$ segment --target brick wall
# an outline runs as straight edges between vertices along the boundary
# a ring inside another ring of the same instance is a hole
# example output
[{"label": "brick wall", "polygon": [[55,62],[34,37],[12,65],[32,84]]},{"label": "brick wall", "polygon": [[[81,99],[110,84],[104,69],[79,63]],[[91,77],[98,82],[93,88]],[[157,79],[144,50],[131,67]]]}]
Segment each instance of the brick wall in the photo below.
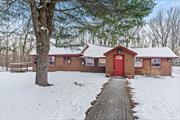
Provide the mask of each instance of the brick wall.
[{"label": "brick wall", "polygon": [[150,58],[146,58],[144,59],[143,60],[143,67],[141,68],[135,68],[135,74],[140,75],[152,75],[150,76],[155,75],[165,75],[163,76],[171,75],[171,59],[166,58],[162,58],[161,61],[161,67],[159,68],[152,68],[151,65],[151,60]]},{"label": "brick wall", "polygon": [[[120,53],[124,55],[124,74],[125,76],[129,75],[133,75],[135,74],[134,61],[134,57],[133,55],[128,53],[125,51],[124,52]],[[106,59],[106,75],[113,75],[114,67],[114,55],[117,55],[117,50],[112,51],[111,53],[107,54]]]},{"label": "brick wall", "polygon": [[[79,56],[71,57],[71,63],[64,63],[64,57],[62,56],[55,56],[55,65],[54,66],[50,66],[49,64],[48,69],[48,71],[52,72],[53,71],[80,71],[80,61]],[[36,67],[34,63],[33,65],[33,69],[35,72]]]},{"label": "brick wall", "polygon": [[100,66],[102,67],[98,66],[98,58],[95,58],[94,61],[94,66],[89,66],[81,65],[80,70],[82,72],[92,72],[101,73],[105,73],[105,67]]},{"label": "brick wall", "polygon": [[[70,64],[64,63],[64,59],[63,56],[57,56],[55,57],[56,61],[54,66],[48,66],[48,70],[49,72],[58,71],[74,71],[89,72],[93,72],[104,73],[105,71],[105,67],[99,67],[98,64],[98,58],[95,59],[94,66],[86,66],[81,64],[82,60],[82,59],[78,57],[80,56],[72,57],[71,58],[71,62]],[[36,65],[34,63],[33,65],[33,71],[37,70],[36,69]]]},{"label": "brick wall", "polygon": [[63,71],[79,71],[80,69],[80,61],[79,57],[71,57],[70,60],[71,58],[71,63],[64,63],[64,59],[63,56],[57,56],[56,59],[57,57],[56,61],[56,65],[57,63],[56,68],[57,72],[58,70]]}]

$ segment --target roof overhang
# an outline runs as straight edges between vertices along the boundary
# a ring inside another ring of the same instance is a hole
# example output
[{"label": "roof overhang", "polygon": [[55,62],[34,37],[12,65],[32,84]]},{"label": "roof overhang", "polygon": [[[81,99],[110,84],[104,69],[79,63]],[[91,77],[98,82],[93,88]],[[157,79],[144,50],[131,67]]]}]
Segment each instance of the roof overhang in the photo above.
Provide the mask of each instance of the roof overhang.
[{"label": "roof overhang", "polygon": [[174,59],[179,57],[170,57],[166,56],[168,57],[160,56],[135,56],[138,58],[171,58]]},{"label": "roof overhang", "polygon": [[[81,54],[50,54],[47,56],[67,56],[78,57],[83,55]],[[36,54],[30,54],[32,55],[28,55],[31,56],[36,56]]]},{"label": "roof overhang", "polygon": [[83,56],[83,55],[79,58],[105,58],[105,56],[101,57],[97,57],[89,56]]}]

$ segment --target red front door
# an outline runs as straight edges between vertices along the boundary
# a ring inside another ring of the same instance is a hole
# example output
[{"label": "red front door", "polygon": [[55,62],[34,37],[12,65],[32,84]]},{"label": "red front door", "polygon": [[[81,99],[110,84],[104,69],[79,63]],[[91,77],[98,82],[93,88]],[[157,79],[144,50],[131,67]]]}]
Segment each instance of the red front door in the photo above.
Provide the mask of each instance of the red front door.
[{"label": "red front door", "polygon": [[123,76],[124,72],[124,66],[123,59],[124,59],[122,55],[118,55],[114,56],[114,75],[119,76]]}]

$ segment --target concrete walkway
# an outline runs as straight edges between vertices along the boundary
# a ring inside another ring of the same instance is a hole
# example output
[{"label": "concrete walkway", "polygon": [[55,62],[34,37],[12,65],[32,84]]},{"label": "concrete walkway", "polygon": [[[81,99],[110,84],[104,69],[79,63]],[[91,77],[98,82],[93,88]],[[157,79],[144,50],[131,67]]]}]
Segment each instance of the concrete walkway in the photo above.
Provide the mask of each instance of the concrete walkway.
[{"label": "concrete walkway", "polygon": [[127,94],[126,85],[125,87],[126,83],[125,80],[116,78],[113,78],[113,79],[109,81],[107,85],[106,84],[102,91],[102,92],[98,98],[97,101],[95,101],[94,105],[91,107],[87,113],[86,118],[86,120],[133,120],[132,114],[130,106],[130,102]]}]

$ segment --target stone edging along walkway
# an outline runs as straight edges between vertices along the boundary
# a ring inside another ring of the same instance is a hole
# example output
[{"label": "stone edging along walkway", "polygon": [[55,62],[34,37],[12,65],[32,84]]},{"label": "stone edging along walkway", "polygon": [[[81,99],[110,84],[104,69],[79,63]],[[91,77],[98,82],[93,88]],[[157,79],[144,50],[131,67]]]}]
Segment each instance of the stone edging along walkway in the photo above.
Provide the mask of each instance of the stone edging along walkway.
[{"label": "stone edging along walkway", "polygon": [[122,78],[111,78],[103,87],[103,88],[100,94],[98,95],[97,100],[92,103],[92,107],[88,109],[88,110],[86,113],[86,120],[133,120],[133,116],[132,113],[130,100],[128,95],[128,91],[126,85],[126,80],[125,80]]}]

